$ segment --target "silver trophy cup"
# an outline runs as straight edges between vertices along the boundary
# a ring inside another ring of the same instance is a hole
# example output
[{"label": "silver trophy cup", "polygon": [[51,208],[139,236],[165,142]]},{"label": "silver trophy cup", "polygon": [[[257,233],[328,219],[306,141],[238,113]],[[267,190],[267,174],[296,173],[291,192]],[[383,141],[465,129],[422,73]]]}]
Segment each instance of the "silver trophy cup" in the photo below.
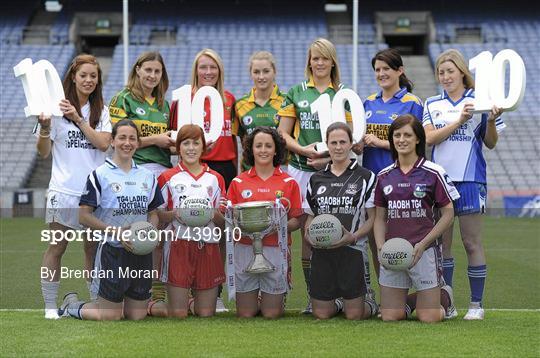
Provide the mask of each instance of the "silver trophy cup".
[{"label": "silver trophy cup", "polygon": [[270,201],[255,201],[233,205],[233,219],[234,225],[240,228],[243,236],[246,236],[252,239],[254,257],[243,272],[248,273],[263,273],[276,271],[274,267],[263,254],[263,246],[262,239],[273,230],[275,224],[273,218],[274,202]]}]

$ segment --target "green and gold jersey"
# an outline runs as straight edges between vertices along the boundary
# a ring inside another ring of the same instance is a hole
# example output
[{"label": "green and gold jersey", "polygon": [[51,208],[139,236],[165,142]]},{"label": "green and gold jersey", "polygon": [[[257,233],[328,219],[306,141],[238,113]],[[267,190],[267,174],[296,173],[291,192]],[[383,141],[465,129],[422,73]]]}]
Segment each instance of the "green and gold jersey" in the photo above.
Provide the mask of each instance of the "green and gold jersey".
[{"label": "green and gold jersey", "polygon": [[[323,93],[320,93],[315,87],[313,79],[311,79],[292,87],[288,92],[277,115],[280,117],[288,117],[295,118],[295,123],[292,137],[296,139],[301,146],[306,146],[313,143],[322,142],[318,117],[318,113],[312,114],[310,105],[322,94],[326,93],[333,99],[336,91],[331,84]],[[290,152],[289,160],[289,164],[298,169],[305,171],[315,171],[317,170],[307,164],[307,158],[296,153]],[[346,119],[349,123],[351,120],[350,112],[346,110]],[[345,88],[340,83],[338,90]]]},{"label": "green and gold jersey", "polygon": [[[153,135],[167,132],[169,128],[169,105],[166,100],[162,110],[159,109],[158,104],[156,100],[151,101],[147,100],[143,103],[140,102],[133,97],[128,89],[124,89],[113,97],[109,106],[110,117],[113,125],[123,119],[129,119],[133,121],[139,130],[141,137],[145,137]],[[157,163],[169,168],[172,167],[170,160],[170,152],[166,149],[161,148],[155,145],[138,149],[134,155],[134,159],[137,164],[150,163]]]},{"label": "green and gold jersey", "polygon": [[258,105],[255,101],[255,87],[246,95],[235,102],[235,110],[236,116],[232,126],[232,133],[242,138],[244,135],[249,134],[258,126],[267,126],[277,128],[279,123],[277,120],[276,115],[282,104],[285,94],[279,90],[278,86],[275,84],[270,98],[264,106]]}]

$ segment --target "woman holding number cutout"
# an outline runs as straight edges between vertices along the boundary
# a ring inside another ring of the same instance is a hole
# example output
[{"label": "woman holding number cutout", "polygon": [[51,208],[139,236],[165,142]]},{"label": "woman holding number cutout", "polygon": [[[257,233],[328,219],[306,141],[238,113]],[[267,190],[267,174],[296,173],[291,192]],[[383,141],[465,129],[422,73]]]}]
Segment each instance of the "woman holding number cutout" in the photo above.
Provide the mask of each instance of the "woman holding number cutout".
[{"label": "woman holding number cutout", "polygon": [[[102,73],[99,64],[94,56],[82,54],[74,58],[64,78],[63,85],[66,99],[62,100],[59,105],[64,117],[49,117],[42,114],[38,117],[38,124],[35,130],[37,138],[37,149],[40,156],[45,158],[52,153],[53,157],[51,176],[47,197],[46,221],[49,225],[49,229],[61,231],[83,229],[79,222],[78,209],[86,178],[90,172],[105,161],[105,152],[109,146],[111,135],[111,124],[107,107],[103,104],[102,89]],[[67,240],[63,240],[49,244],[43,256],[42,267],[47,269],[48,274],[41,277],[41,288],[45,304],[45,319],[58,319],[57,308],[57,299],[59,286],[61,259],[67,247]],[[84,245],[86,270],[92,269],[96,244],[85,240]],[[90,281],[86,282],[90,291]]]},{"label": "woman holding number cutout", "polygon": [[[494,148],[498,140],[498,133],[506,127],[500,116],[503,110],[494,106],[489,113],[474,113],[474,81],[463,55],[455,49],[449,49],[440,54],[436,61],[435,75],[443,90],[442,94],[428,98],[424,107],[423,123],[426,133],[427,143],[433,146],[432,160],[445,168],[450,178],[456,185],[461,197],[454,202],[455,214],[458,218],[461,236],[468,258],[468,275],[471,293],[469,308],[464,320],[481,320],[485,317],[482,305],[484,286],[487,273],[486,261],[482,241],[482,215],[485,210],[487,196],[486,177],[486,163],[482,153],[483,144],[490,149]],[[449,227],[443,235],[443,271],[446,284],[452,285],[454,262],[451,251],[453,227]],[[453,316],[458,316],[456,311]]]},{"label": "woman holding number cutout", "polygon": [[[322,142],[317,113],[312,113],[310,105],[314,102],[323,94],[328,94],[332,100],[337,92],[344,87],[340,81],[340,70],[335,47],[328,39],[320,38],[312,43],[308,50],[305,72],[306,80],[290,89],[287,94],[278,113],[279,125],[278,130],[285,140],[290,153],[289,158],[288,172],[298,183],[304,199],[309,179],[314,172],[323,168],[330,160],[327,153],[319,153],[315,148],[316,143]],[[311,246],[307,241],[303,239],[302,246],[302,264],[307,290],[309,294]],[[303,313],[311,314],[311,300]],[[346,112],[346,121],[351,122],[350,112]],[[302,238],[304,234],[302,229]]]}]

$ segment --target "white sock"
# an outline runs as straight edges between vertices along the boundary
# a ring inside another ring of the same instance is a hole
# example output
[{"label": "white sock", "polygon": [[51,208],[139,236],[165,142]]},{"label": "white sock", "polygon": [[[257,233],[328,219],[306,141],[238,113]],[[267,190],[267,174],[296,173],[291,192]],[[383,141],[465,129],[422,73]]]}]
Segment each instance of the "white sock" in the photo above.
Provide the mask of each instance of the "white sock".
[{"label": "white sock", "polygon": [[97,298],[97,294],[93,292],[92,287],[92,281],[86,281],[87,286],[89,293],[90,299],[91,301],[95,301]]},{"label": "white sock", "polygon": [[42,294],[45,304],[45,309],[57,309],[57,301],[58,293],[60,282],[49,281],[41,280],[41,286]]}]

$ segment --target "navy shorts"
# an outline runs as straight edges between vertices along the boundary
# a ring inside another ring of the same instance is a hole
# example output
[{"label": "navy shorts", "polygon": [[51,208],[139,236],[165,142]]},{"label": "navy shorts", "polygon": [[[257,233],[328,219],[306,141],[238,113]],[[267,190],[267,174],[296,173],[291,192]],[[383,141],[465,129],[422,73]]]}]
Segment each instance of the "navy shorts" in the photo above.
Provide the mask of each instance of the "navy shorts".
[{"label": "navy shorts", "polygon": [[487,188],[485,184],[473,182],[455,182],[454,184],[460,195],[458,199],[453,201],[455,216],[459,216],[479,213],[481,214],[485,213],[485,210],[487,198]]},{"label": "navy shorts", "polygon": [[[125,297],[142,301],[149,299],[151,295],[150,291],[152,284],[152,278],[148,276],[153,274],[152,259],[152,254],[144,255],[136,255],[127,251],[123,248],[114,247],[107,243],[102,242],[98,247],[95,260],[95,265],[94,269],[99,277],[92,280],[92,289],[101,297],[109,301],[119,303],[123,301]],[[157,271],[155,274],[157,279]]]},{"label": "navy shorts", "polygon": [[310,289],[310,296],[315,299],[325,301],[329,301],[341,297],[344,299],[353,299],[364,296],[367,291],[364,273],[364,266],[363,255],[361,251],[346,246],[334,249],[321,249],[313,248],[311,262]]}]

